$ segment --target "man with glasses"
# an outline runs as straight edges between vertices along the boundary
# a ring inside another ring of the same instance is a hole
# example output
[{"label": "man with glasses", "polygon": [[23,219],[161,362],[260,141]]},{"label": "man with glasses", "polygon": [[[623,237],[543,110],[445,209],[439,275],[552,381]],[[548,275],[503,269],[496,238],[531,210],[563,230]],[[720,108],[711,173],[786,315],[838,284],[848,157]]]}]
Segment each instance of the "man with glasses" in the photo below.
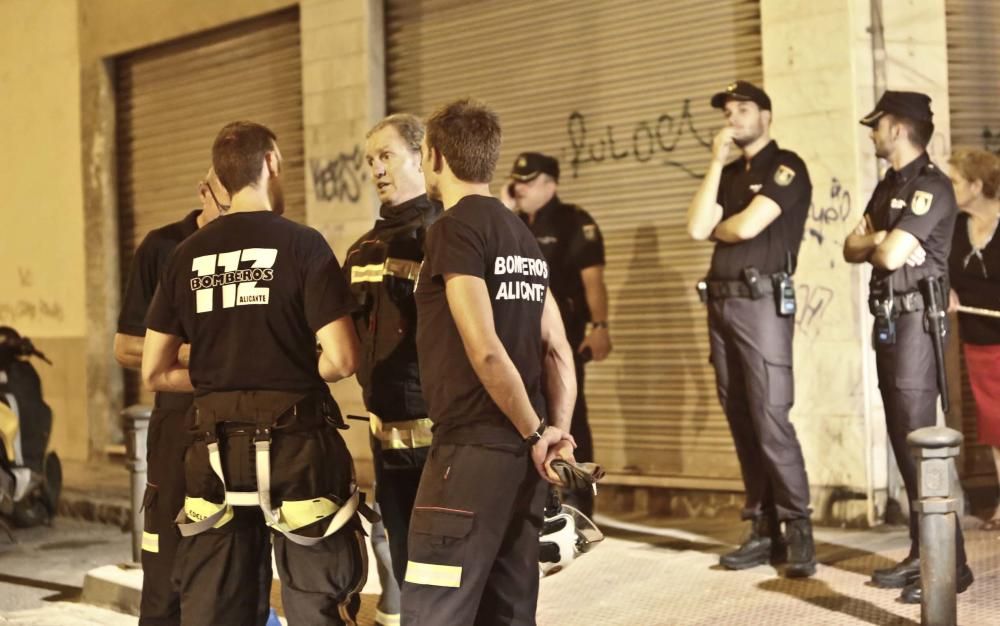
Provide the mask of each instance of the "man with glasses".
[{"label": "man with glasses", "polygon": [[[955,194],[948,177],[932,163],[925,149],[934,132],[929,96],[914,92],[885,91],[874,111],[859,122],[869,128],[877,157],[887,160],[891,167],[875,189],[859,224],[844,242],[844,257],[849,263],[871,263],[869,306],[874,317],[873,339],[879,385],[884,404],[889,438],[910,502],[910,550],[907,558],[892,568],[875,570],[871,582],[882,588],[903,588],[900,600],[905,603],[921,603],[918,515],[914,506],[918,498],[917,465],[906,442],[909,432],[936,424],[938,391],[937,367],[943,366],[936,358],[926,295],[929,286],[940,280],[939,305],[947,301],[947,265],[957,211]],[[956,589],[961,594],[974,580],[967,563],[961,527],[956,523]]]},{"label": "man with glasses", "polygon": [[[254,122],[234,122],[221,129],[212,147],[213,167],[232,200],[225,216],[180,243],[171,256],[147,314],[142,373],[145,386],[155,391],[195,391],[191,440],[184,457],[185,499],[177,519],[182,537],[174,575],[179,584],[184,625],[253,624],[260,601],[256,572],[272,536],[285,613],[290,624],[354,624],[367,567],[359,509],[368,512],[361,502],[352,459],[339,430],[345,425],[327,384],[354,375],[360,348],[350,315],[357,306],[330,246],[318,231],[283,218],[282,155],[273,131]],[[189,367],[179,362],[176,352],[185,341],[191,344]],[[323,350],[317,359],[317,340]]]},{"label": "man with glasses", "polygon": [[[147,484],[143,507],[144,523],[141,559],[144,576],[140,602],[140,625],[180,625],[180,600],[171,575],[180,536],[173,519],[184,504],[183,454],[187,426],[184,419],[193,401],[192,393],[156,393],[147,438]],[[197,186],[202,209],[192,211],[183,219],[149,232],[138,247],[132,260],[114,342],[115,358],[124,368],[140,370],[146,328],[144,319],[169,256],[179,243],[227,210],[229,198],[211,167]],[[269,614],[269,593],[272,577],[269,558],[262,562],[260,582],[263,591],[257,617],[257,624],[265,624]],[[187,364],[189,345],[184,344],[179,351],[180,362]]]}]

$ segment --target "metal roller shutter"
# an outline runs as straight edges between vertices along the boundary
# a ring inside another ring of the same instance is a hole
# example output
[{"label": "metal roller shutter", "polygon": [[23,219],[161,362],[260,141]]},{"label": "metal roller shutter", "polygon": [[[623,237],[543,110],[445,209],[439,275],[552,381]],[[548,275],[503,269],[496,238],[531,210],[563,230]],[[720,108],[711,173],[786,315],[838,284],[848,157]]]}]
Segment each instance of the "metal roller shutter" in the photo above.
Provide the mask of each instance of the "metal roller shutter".
[{"label": "metal roller shutter", "polygon": [[687,240],[684,211],[709,160],[711,138],[722,119],[708,104],[709,97],[736,77],[762,83],[759,6],[750,0],[621,3],[609,1],[555,1],[542,4],[526,1],[389,0],[387,7],[387,63],[388,109],[426,115],[445,101],[470,94],[496,107],[504,124],[504,146],[496,181],[505,177],[518,151],[539,150],[559,157],[562,165],[561,197],[588,210],[599,223],[606,241],[612,329],[615,351],[607,362],[589,366],[586,389],[598,456],[623,482],[740,488],[739,471],[728,428],[717,402],[708,351],[704,311],[693,286],[706,270],[712,246]]},{"label": "metal roller shutter", "polygon": [[[123,290],[134,250],[148,231],[177,220],[199,206],[197,185],[211,164],[211,144],[222,125],[242,118],[266,124],[277,134],[283,157],[283,176],[288,218],[305,221],[305,193],[299,13],[297,8],[237,23],[118,57],[115,64],[119,223]],[[132,376],[127,385],[126,402],[149,399]]]},{"label": "metal roller shutter", "polygon": [[[984,148],[995,151],[1000,150],[1000,48],[1000,5],[994,0],[947,0],[945,4],[946,12],[951,139],[951,146]],[[948,373],[962,377],[962,396],[960,406],[965,442],[961,472],[966,480],[995,482],[995,470],[990,447],[978,443],[976,409],[963,359],[960,371]]]}]

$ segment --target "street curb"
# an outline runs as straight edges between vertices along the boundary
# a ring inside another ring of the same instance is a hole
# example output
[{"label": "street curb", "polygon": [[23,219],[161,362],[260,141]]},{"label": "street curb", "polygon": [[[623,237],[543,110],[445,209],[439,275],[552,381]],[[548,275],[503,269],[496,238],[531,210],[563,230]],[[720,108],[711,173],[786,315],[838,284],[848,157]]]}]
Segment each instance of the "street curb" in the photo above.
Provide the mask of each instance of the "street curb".
[{"label": "street curb", "polygon": [[80,602],[86,604],[107,608],[135,616],[139,615],[140,600],[142,583],[142,571],[136,564],[103,565],[88,571],[85,577]]},{"label": "street curb", "polygon": [[131,530],[131,505],[129,501],[113,498],[96,498],[84,493],[64,491],[61,495],[57,509],[57,516],[111,525],[127,530]]}]

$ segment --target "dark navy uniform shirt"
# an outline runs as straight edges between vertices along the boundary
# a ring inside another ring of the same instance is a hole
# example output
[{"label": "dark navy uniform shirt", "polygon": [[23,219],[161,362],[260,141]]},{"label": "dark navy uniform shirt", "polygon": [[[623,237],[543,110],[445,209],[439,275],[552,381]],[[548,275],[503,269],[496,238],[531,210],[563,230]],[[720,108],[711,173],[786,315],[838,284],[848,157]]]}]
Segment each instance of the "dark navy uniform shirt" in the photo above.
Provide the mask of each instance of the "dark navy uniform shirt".
[{"label": "dark navy uniform shirt", "polygon": [[605,264],[604,242],[600,229],[588,213],[575,205],[563,203],[556,195],[536,213],[532,222],[524,212],[518,212],[534,235],[550,269],[550,288],[559,308],[569,341],[574,351],[585,336],[586,323],[592,321],[580,272],[586,268]]},{"label": "dark navy uniform shirt", "polygon": [[932,163],[925,153],[898,171],[890,169],[875,189],[864,213],[870,215],[875,231],[901,229],[916,237],[926,253],[926,260],[919,266],[911,267],[906,264],[894,271],[874,267],[869,285],[872,293],[886,293],[890,276],[895,294],[918,291],[920,279],[929,276],[946,277],[948,260],[957,210],[953,187],[947,175]]},{"label": "dark navy uniform shirt", "polygon": [[782,213],[753,239],[736,243],[716,242],[708,277],[715,280],[740,280],[744,268],[753,267],[765,275],[785,271],[787,255],[791,254],[793,269],[801,243],[811,201],[812,187],[808,171],[803,161],[793,152],[779,148],[775,141],[771,141],[748,161],[744,155],[723,168],[716,202],[723,208],[723,220],[743,211],[757,195],[762,195],[776,202]]},{"label": "dark navy uniform shirt", "polygon": [[177,245],[198,230],[197,218],[202,211],[196,210],[189,214],[182,220],[150,231],[139,245],[132,260],[126,288],[118,321],[117,332],[122,334],[139,337],[144,337],[146,329],[144,320],[169,256]]}]

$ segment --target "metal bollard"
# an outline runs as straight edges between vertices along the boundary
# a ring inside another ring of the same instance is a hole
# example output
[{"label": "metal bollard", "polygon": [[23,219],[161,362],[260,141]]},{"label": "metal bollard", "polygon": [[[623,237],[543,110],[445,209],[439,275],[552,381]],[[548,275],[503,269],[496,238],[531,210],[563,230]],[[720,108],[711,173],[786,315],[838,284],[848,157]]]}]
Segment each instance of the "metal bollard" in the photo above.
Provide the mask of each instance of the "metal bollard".
[{"label": "metal bollard", "polygon": [[919,500],[915,505],[919,515],[919,534],[922,596],[921,623],[926,626],[954,626],[957,622],[956,576],[957,571],[955,539],[960,500],[956,497],[952,477],[955,470],[953,459],[959,455],[962,433],[946,427],[925,427],[910,433],[906,439],[918,461]]},{"label": "metal bollard", "polygon": [[130,471],[132,524],[132,554],[134,563],[140,562],[142,540],[144,528],[143,519],[141,512],[146,485],[147,469],[147,435],[150,417],[152,411],[151,407],[143,405],[132,405],[124,410],[122,414],[126,439],[127,459],[126,464]]}]

